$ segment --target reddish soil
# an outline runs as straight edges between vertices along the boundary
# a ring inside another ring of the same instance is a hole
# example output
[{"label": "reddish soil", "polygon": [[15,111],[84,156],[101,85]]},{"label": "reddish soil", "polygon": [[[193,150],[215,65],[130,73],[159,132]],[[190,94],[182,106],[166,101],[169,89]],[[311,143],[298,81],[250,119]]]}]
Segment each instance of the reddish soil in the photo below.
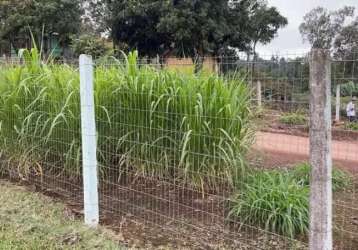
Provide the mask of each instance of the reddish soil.
[{"label": "reddish soil", "polygon": [[[226,196],[204,194],[200,191],[193,190],[189,187],[166,181],[144,177],[132,177],[128,176],[121,182],[101,181],[100,190],[100,223],[117,232],[120,245],[141,249],[273,249],[306,249],[307,246],[303,243],[274,234],[269,233],[263,230],[228,219],[227,215],[228,205]],[[79,218],[83,218],[83,197],[81,180],[75,179],[68,179],[61,176],[44,175],[40,178],[39,176],[29,176],[28,181],[21,181],[20,184],[28,186],[33,191],[39,192],[65,203],[73,215]]]},{"label": "reddish soil", "polygon": [[[262,126],[261,131],[265,132],[276,133],[308,137],[309,131],[308,125],[290,125],[280,122],[280,118],[283,113],[279,111],[270,110],[261,117]],[[345,121],[337,123],[333,122],[332,127],[332,136],[333,140],[340,141],[358,141],[358,131],[349,130],[345,129]]]},{"label": "reddish soil", "polygon": [[[288,164],[292,164],[299,161],[307,161],[309,156],[309,141],[308,137],[294,135],[290,135],[285,133],[259,132],[257,134],[256,143],[254,147],[259,151],[263,152],[262,161],[269,166],[278,166]],[[358,173],[358,140],[353,141],[332,140],[332,151],[334,163],[341,166],[354,173]]]},{"label": "reddish soil", "polygon": [[[270,126],[263,129],[262,128],[262,132],[277,133],[300,136],[304,137],[308,137],[309,135],[309,130],[307,126],[293,126],[278,124],[280,125],[274,124]],[[358,131],[356,131],[346,130],[339,127],[333,127],[332,130],[332,138],[333,140],[342,141],[357,141],[358,139]]]},{"label": "reddish soil", "polygon": [[[271,234],[263,230],[228,219],[227,214],[228,210],[227,195],[224,190],[217,194],[209,194],[194,190],[187,186],[171,181],[128,175],[120,181],[113,178],[100,181],[100,220],[102,224],[118,233],[118,239],[121,245],[142,249],[307,249],[307,245],[275,234]],[[335,225],[335,250],[355,249],[358,244],[358,226],[357,222],[358,207],[356,193],[358,186],[353,186],[352,188],[336,194],[334,205]],[[83,218],[83,203],[82,184],[80,179],[73,179],[58,175],[43,175],[42,177],[36,176],[30,176],[26,182],[22,182],[34,191],[40,192],[59,200],[67,205],[72,214],[80,218]]]}]

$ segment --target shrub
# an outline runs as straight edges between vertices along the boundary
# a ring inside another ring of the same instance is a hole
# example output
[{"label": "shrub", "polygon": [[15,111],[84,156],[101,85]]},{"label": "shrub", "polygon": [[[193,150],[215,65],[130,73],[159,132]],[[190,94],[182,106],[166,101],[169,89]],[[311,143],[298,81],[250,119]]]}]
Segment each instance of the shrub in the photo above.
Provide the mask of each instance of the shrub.
[{"label": "shrub", "polygon": [[345,125],[345,127],[347,130],[358,131],[358,123],[356,122],[347,122]]},{"label": "shrub", "polygon": [[[295,181],[301,185],[305,186],[309,186],[310,180],[310,176],[311,166],[307,163],[303,163],[299,164],[290,172],[291,176]],[[333,167],[332,176],[332,185],[333,191],[338,191],[347,187],[351,184],[351,178],[350,174],[343,170]]]},{"label": "shrub", "polygon": [[91,55],[95,58],[100,58],[100,57],[105,55],[111,53],[111,49],[109,47],[107,42],[103,39],[90,35],[84,35],[77,37],[73,37],[71,43],[71,47],[75,55],[75,56],[79,56],[81,54],[87,54]]},{"label": "shrub", "polygon": [[[185,74],[155,69],[148,66],[138,67],[137,62],[137,53],[131,53],[125,63],[97,66],[95,73],[95,89],[96,117],[98,137],[98,158],[101,174],[106,174],[107,167],[115,168],[120,172],[127,166],[136,174],[149,175],[155,177],[176,178],[200,187],[208,186],[214,187],[219,179],[231,180],[233,175],[238,175],[245,168],[245,154],[252,141],[250,121],[249,98],[249,91],[245,84],[237,79],[227,80],[215,75],[206,76],[202,75]],[[39,172],[50,168],[59,172],[64,171],[74,176],[80,175],[81,157],[79,83],[78,70],[65,65],[43,65],[38,60],[37,50],[26,53],[26,66],[17,66],[0,70],[0,116],[1,126],[0,141],[2,149],[7,156],[17,160],[25,174],[30,171],[31,166],[41,166]]]},{"label": "shrub", "polygon": [[289,125],[306,125],[308,121],[307,116],[303,113],[299,112],[295,112],[293,113],[287,113],[282,115],[279,120],[281,123]]},{"label": "shrub", "polygon": [[309,224],[309,191],[308,187],[300,185],[293,179],[289,177],[289,173],[282,171],[266,171],[262,172],[257,172],[251,175],[246,181],[243,188],[238,191],[233,197],[231,201],[231,208],[228,216],[239,219],[241,223],[245,223],[251,225],[259,226],[269,231],[291,237],[293,237],[299,234],[303,234],[307,232]]},{"label": "shrub", "polygon": [[358,84],[357,84],[352,81],[341,85],[341,94],[343,97],[346,96],[354,96],[358,95]]}]

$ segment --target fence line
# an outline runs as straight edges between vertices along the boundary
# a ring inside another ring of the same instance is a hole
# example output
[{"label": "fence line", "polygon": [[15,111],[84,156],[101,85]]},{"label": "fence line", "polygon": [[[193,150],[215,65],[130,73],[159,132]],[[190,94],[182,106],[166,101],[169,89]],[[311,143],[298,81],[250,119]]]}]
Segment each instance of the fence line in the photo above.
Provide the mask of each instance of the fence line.
[{"label": "fence line", "polygon": [[[81,61],[80,70],[71,66],[59,64],[47,65],[25,64],[0,67],[0,99],[1,127],[0,140],[2,171],[13,177],[19,177],[34,184],[43,192],[61,197],[79,214],[84,213],[86,224],[96,225],[98,220],[120,232],[129,245],[163,244],[173,248],[218,249],[308,249],[309,228],[309,191],[313,184],[310,180],[309,151],[309,95],[314,93],[309,90],[309,62],[307,57],[281,60],[265,60],[255,63],[235,58],[221,58],[220,75],[204,67],[201,73],[194,74],[192,65],[175,65],[171,67],[140,62],[131,54],[126,61]],[[353,130],[354,123],[348,123],[343,114],[333,128],[332,156],[334,161],[333,176],[333,243],[335,249],[355,249],[357,245],[355,215],[358,208],[357,190],[358,136]],[[332,89],[341,86],[341,113],[349,98],[347,81],[357,82],[356,65],[350,61],[332,61]],[[327,112],[317,114],[318,121],[331,121]],[[325,108],[336,105],[333,95],[332,104],[327,97]],[[92,113],[90,118],[83,117],[85,109]],[[86,104],[84,92],[88,94],[90,103]],[[87,174],[99,179],[91,181]],[[12,145],[11,141],[19,141],[17,146]],[[93,124],[85,127],[87,119]],[[312,163],[314,168],[323,165]],[[92,192],[98,191],[98,199]],[[322,141],[326,136],[318,136]],[[90,143],[84,142],[88,136]]]}]

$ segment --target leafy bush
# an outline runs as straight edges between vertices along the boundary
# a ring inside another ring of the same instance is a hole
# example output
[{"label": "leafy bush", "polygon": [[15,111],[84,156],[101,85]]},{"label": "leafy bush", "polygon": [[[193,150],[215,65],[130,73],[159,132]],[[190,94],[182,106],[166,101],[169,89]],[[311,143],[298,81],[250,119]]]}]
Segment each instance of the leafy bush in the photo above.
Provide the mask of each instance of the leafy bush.
[{"label": "leafy bush", "polygon": [[[343,170],[333,167],[332,176],[332,185],[333,191],[338,191],[345,188],[349,186],[351,182],[351,178],[350,174]],[[307,163],[302,163],[300,164],[299,164],[290,172],[293,179],[298,183],[304,186],[309,186],[310,180],[310,176],[311,166]]]},{"label": "leafy bush", "polygon": [[301,185],[291,178],[289,178],[289,173],[284,171],[265,171],[263,172],[257,172],[251,175],[247,180],[243,188],[238,191],[231,201],[231,209],[229,215],[240,220],[241,223],[259,226],[269,231],[292,237],[299,234],[303,234],[307,232],[309,224],[309,188]]},{"label": "leafy bush", "polygon": [[[137,53],[131,53],[124,63],[118,62],[111,65],[96,66],[95,75],[95,89],[96,117],[98,137],[98,158],[101,174],[106,174],[108,167],[115,168],[119,172],[129,168],[135,174],[149,175],[155,177],[176,178],[200,187],[209,186],[213,188],[219,179],[231,179],[233,175],[238,175],[245,168],[245,154],[252,141],[250,121],[249,98],[249,91],[245,84],[238,80],[226,80],[215,75],[207,76],[182,74],[137,65]],[[37,172],[50,169],[59,172],[65,172],[73,176],[80,175],[81,157],[79,81],[78,70],[65,65],[45,65],[40,62],[36,49],[24,52],[26,65],[0,69],[0,146],[4,153],[19,164],[19,170],[26,175],[35,165],[39,168]]]},{"label": "leafy bush", "polygon": [[358,123],[356,122],[347,122],[345,125],[345,127],[347,130],[358,131]]},{"label": "leafy bush", "polygon": [[81,54],[87,54],[91,55],[96,58],[98,58],[109,53],[111,49],[109,47],[104,39],[89,35],[83,35],[79,37],[74,37],[72,38],[71,47],[77,57]]},{"label": "leafy bush", "polygon": [[353,82],[349,82],[345,84],[342,84],[341,87],[341,96],[357,96],[358,94],[358,84]]},{"label": "leafy bush", "polygon": [[282,123],[289,125],[306,125],[308,121],[307,116],[307,115],[301,112],[295,112],[293,113],[287,113],[282,115],[279,120]]}]

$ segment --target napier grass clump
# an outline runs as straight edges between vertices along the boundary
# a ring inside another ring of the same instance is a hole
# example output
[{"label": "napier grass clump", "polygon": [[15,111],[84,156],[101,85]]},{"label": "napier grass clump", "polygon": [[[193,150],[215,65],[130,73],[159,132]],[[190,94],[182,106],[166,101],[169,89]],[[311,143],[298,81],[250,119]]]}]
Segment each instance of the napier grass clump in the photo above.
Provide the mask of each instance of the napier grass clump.
[{"label": "napier grass clump", "polygon": [[[245,169],[245,154],[252,141],[250,125],[249,91],[245,84],[236,79],[226,80],[215,75],[184,74],[137,65],[137,53],[132,53],[126,58],[125,63],[117,62],[107,65],[98,65],[95,69],[95,92],[98,159],[102,176],[109,174],[106,168],[117,169],[114,173],[119,174],[124,169],[138,175],[169,178],[176,178],[201,188],[208,186],[212,188],[223,179],[231,181],[233,176],[239,175]],[[79,73],[77,69],[66,65],[42,64],[36,49],[24,52],[25,65],[0,69],[0,108],[1,130],[0,136],[1,148],[9,161],[8,169],[16,170],[20,175],[25,175],[32,171],[39,173],[45,171],[65,172],[73,177],[81,174],[80,102],[79,91]]]},{"label": "napier grass clump", "polygon": [[285,171],[276,170],[272,171],[254,172],[247,178],[243,186],[233,197],[230,205],[231,207],[229,217],[236,218],[242,223],[257,226],[269,231],[293,238],[297,235],[303,234],[307,232],[309,224],[309,188],[301,185],[290,177],[289,173]]},{"label": "napier grass clump", "polygon": [[[254,170],[246,175],[248,176],[243,179],[237,187],[236,192],[230,200],[230,209],[229,218],[237,219],[242,223],[257,226],[269,231],[293,238],[299,235],[304,235],[308,232],[309,218],[309,183],[311,167],[308,163],[302,163],[289,170]],[[337,168],[333,168],[332,175],[332,185],[333,191],[338,192],[343,190],[352,184],[352,176],[348,173]]]}]

